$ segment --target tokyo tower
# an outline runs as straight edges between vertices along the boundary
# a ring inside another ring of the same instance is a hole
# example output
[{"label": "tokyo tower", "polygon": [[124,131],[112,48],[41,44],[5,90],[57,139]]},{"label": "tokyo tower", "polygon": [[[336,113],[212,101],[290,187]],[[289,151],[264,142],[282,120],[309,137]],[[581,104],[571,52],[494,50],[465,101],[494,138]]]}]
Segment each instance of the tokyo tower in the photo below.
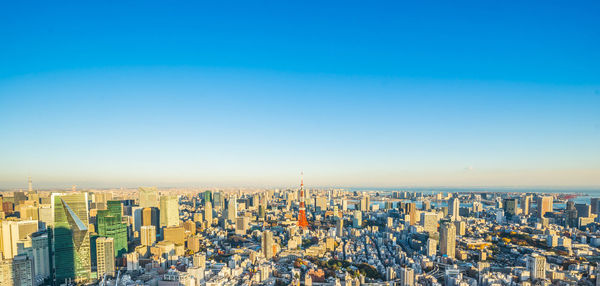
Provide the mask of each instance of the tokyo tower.
[{"label": "tokyo tower", "polygon": [[308,222],[306,216],[305,204],[304,193],[303,177],[303,173],[301,173],[301,177],[300,196],[300,201],[298,219],[298,226],[304,229],[308,228]]}]

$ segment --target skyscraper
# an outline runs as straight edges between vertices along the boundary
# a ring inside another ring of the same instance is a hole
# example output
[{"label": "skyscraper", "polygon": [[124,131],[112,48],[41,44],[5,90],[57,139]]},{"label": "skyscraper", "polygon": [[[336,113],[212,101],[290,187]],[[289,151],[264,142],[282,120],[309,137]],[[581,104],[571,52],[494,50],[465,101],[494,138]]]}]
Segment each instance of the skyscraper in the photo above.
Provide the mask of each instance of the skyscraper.
[{"label": "skyscraper", "polygon": [[115,260],[114,239],[107,237],[100,237],[96,239],[97,266],[97,273],[100,280],[105,275],[114,276],[115,272]]},{"label": "skyscraper", "polygon": [[272,232],[268,230],[264,230],[263,233],[261,242],[261,246],[263,253],[264,257],[268,259],[272,258],[274,256],[273,243],[273,234]]},{"label": "skyscraper", "polygon": [[51,203],[53,208],[54,218],[52,233],[52,247],[54,251],[54,260],[53,264],[54,284],[60,284],[65,282],[65,280],[71,280],[77,283],[89,281],[91,274],[90,241],[90,237],[88,229],[88,197],[87,193],[66,194],[53,193],[51,197]]},{"label": "skyscraper", "polygon": [[13,284],[7,283],[4,281],[0,281],[0,284],[5,285],[10,285],[31,286],[36,285],[34,278],[35,273],[34,271],[32,258],[31,258],[26,255],[16,255],[12,261],[13,273],[14,280]]},{"label": "skyscraper", "polygon": [[416,205],[414,202],[410,202],[403,205],[404,207],[405,216],[405,220],[409,222],[410,225],[414,225],[416,224],[417,212]]},{"label": "skyscraper", "polygon": [[212,194],[213,198],[212,196],[213,209],[217,211],[222,209],[224,200],[222,191],[217,191]]},{"label": "skyscraper", "polygon": [[210,190],[206,190],[203,194],[203,200],[204,204],[208,203],[208,202],[212,203],[213,202],[212,199],[212,192]]},{"label": "skyscraper", "polygon": [[166,196],[160,196],[160,226],[162,227],[179,226],[179,204],[177,196],[168,195]]},{"label": "skyscraper", "polygon": [[402,267],[400,271],[400,285],[403,286],[413,286],[414,284],[414,280],[415,274],[413,269],[408,267]]},{"label": "skyscraper", "polygon": [[516,198],[512,198],[504,200],[504,205],[503,203],[505,214],[510,217],[511,217],[517,214],[518,204],[518,202]]},{"label": "skyscraper", "polygon": [[143,208],[150,207],[159,207],[158,200],[158,191],[156,187],[149,187],[151,188],[144,187],[140,187],[138,188],[139,202],[139,206]]},{"label": "skyscraper", "polygon": [[361,199],[360,204],[360,210],[364,212],[367,211],[369,211],[369,207],[370,203],[369,197],[366,193]]},{"label": "skyscraper", "polygon": [[591,212],[594,214],[598,214],[600,211],[600,207],[599,202],[600,204],[600,198],[591,198],[590,203],[591,208]]},{"label": "skyscraper", "polygon": [[423,227],[424,231],[430,234],[430,236],[433,234],[437,234],[438,232],[438,216],[436,213],[430,212],[424,212],[422,213],[421,214],[421,224]]},{"label": "skyscraper", "polygon": [[204,211],[204,217],[206,222],[209,227],[212,225],[213,219],[213,215],[212,204],[213,203],[209,202],[205,204]]},{"label": "skyscraper", "polygon": [[146,226],[142,226],[140,235],[141,239],[141,244],[145,246],[152,246],[156,240],[156,227],[152,225],[148,225]]},{"label": "skyscraper", "polygon": [[539,196],[537,199],[538,217],[542,219],[547,212],[552,212],[553,210],[553,197],[551,196]]},{"label": "skyscraper", "polygon": [[523,215],[526,216],[530,214],[530,210],[531,198],[529,195],[525,195],[521,197],[520,206]]},{"label": "skyscraper", "polygon": [[343,218],[338,218],[336,222],[336,236],[341,237],[343,237]]},{"label": "skyscraper", "polygon": [[250,219],[246,216],[242,216],[236,219],[236,234],[241,235],[245,235],[248,229]]},{"label": "skyscraper", "polygon": [[237,217],[237,199],[235,195],[234,195],[229,198],[227,206],[227,219],[231,221],[231,222],[235,222],[235,221]]},{"label": "skyscraper", "polygon": [[455,224],[446,222],[447,223],[443,223],[440,229],[440,251],[441,255],[446,255],[447,257],[454,258],[455,256],[456,232]]},{"label": "skyscraper", "polygon": [[456,197],[452,197],[454,198],[451,198],[448,204],[449,216],[450,214],[451,220],[460,220],[459,210],[460,208],[460,200]]},{"label": "skyscraper", "polygon": [[17,221],[13,221],[5,220],[1,222],[2,244],[2,253],[5,259],[10,259],[18,254],[18,242],[26,238],[30,235],[38,231],[38,220]]},{"label": "skyscraper", "polygon": [[535,253],[528,257],[527,262],[529,270],[530,271],[532,280],[543,279],[545,278],[546,274],[546,258],[543,256]]},{"label": "skyscraper", "polygon": [[113,247],[116,257],[121,257],[128,252],[128,232],[127,225],[121,221],[121,206],[119,201],[119,204],[113,203],[113,208],[106,210],[99,210],[97,214],[97,232],[100,236],[113,238]]},{"label": "skyscraper", "polygon": [[362,227],[362,212],[359,210],[355,210],[353,216],[353,227],[356,228]]},{"label": "skyscraper", "polygon": [[160,227],[160,212],[158,208],[152,207],[147,207],[142,209],[142,221],[141,225],[144,226],[153,225],[158,230]]}]

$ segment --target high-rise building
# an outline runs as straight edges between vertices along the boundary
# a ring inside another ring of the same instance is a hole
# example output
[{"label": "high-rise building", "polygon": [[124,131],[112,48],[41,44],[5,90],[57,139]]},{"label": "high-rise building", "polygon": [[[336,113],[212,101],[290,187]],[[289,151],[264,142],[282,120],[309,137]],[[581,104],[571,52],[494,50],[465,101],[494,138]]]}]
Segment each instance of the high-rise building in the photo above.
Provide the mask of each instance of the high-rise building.
[{"label": "high-rise building", "polygon": [[511,198],[509,199],[505,199],[503,205],[505,214],[509,217],[511,217],[517,214],[518,204],[518,200],[515,198]]},{"label": "high-rise building", "polygon": [[1,224],[2,240],[2,252],[5,259],[10,259],[18,254],[18,243],[22,240],[26,239],[30,235],[38,231],[38,221],[35,220],[19,221],[4,220]]},{"label": "high-rise building", "polygon": [[413,201],[408,203],[402,204],[405,215],[405,220],[406,222],[407,220],[410,225],[415,225],[417,221],[417,212],[416,205]]},{"label": "high-rise building", "polygon": [[2,283],[2,285],[16,285],[14,279],[14,270],[13,259],[3,259],[1,260],[0,261],[0,280]]},{"label": "high-rise building", "polygon": [[544,256],[537,254],[532,254],[527,260],[528,268],[531,274],[531,276],[532,280],[545,279],[546,273],[546,259]]},{"label": "high-rise building", "polygon": [[207,223],[207,225],[210,227],[212,225],[213,221],[213,215],[212,204],[211,202],[207,202],[204,207],[204,218]]},{"label": "high-rise building", "polygon": [[138,188],[139,202],[139,206],[143,208],[150,207],[159,207],[158,192],[157,188],[155,187],[140,187]]},{"label": "high-rise building", "polygon": [[456,197],[454,197],[450,199],[448,205],[448,210],[451,220],[460,220],[459,210],[460,208],[460,200]]},{"label": "high-rise building", "polygon": [[552,212],[553,210],[553,197],[551,196],[539,196],[537,199],[538,217],[542,219],[547,212]]},{"label": "high-rise building", "polygon": [[583,217],[585,218],[590,217],[592,213],[591,210],[591,206],[587,204],[575,204],[574,206],[577,212],[577,218]]},{"label": "high-rise building", "polygon": [[53,193],[51,197],[51,204],[53,208],[54,219],[52,231],[52,247],[54,255],[53,270],[55,280],[54,284],[60,284],[68,280],[78,283],[84,283],[90,280],[91,272],[90,235],[88,229],[89,222],[88,219],[88,193],[63,194],[59,193]]},{"label": "high-rise building", "polygon": [[441,225],[440,230],[440,255],[446,255],[447,257],[454,258],[455,256],[456,232],[455,224],[446,222]]},{"label": "high-rise building", "polygon": [[426,248],[426,255],[431,257],[437,254],[437,250],[438,242],[437,240],[430,237],[429,239],[428,237]]},{"label": "high-rise building", "polygon": [[369,211],[370,200],[368,195],[366,194],[365,194],[361,197],[360,204],[360,210],[364,212]]},{"label": "high-rise building", "polygon": [[161,228],[164,227],[179,226],[179,207],[178,196],[168,195],[166,196],[160,196],[160,224]]},{"label": "high-rise building", "polygon": [[0,281],[0,284],[5,285],[10,285],[31,286],[38,285],[35,283],[34,276],[35,275],[33,261],[31,258],[26,255],[16,255],[12,261],[13,273],[13,284],[9,284],[4,281]]},{"label": "high-rise building", "polygon": [[217,191],[213,193],[212,192],[212,197],[213,209],[217,211],[221,210],[223,208],[224,202],[224,195],[222,191]]},{"label": "high-rise building", "polygon": [[430,235],[437,234],[438,232],[438,216],[436,213],[430,212],[425,212],[421,213],[421,224],[423,227],[424,231],[430,234]]},{"label": "high-rise building", "polygon": [[414,281],[415,277],[415,274],[413,269],[408,267],[402,267],[400,271],[400,285],[403,286],[413,286],[415,285]]},{"label": "high-rise building", "polygon": [[177,245],[184,245],[185,243],[185,229],[181,226],[171,226],[173,227],[168,227],[164,228],[164,241],[169,241],[174,243]]},{"label": "high-rise building", "polygon": [[113,244],[114,242],[113,248],[115,252],[115,257],[121,257],[128,252],[128,233],[127,224],[122,222],[121,218],[120,209],[120,203],[118,209],[99,210],[97,213],[97,231],[98,235],[106,237],[110,237],[114,239]]},{"label": "high-rise building", "polygon": [[195,253],[193,256],[193,266],[196,267],[205,268],[206,266],[206,254],[204,253]]},{"label": "high-rise building", "polygon": [[242,217],[238,217],[236,221],[236,234],[241,235],[245,235],[249,227],[250,218],[246,216],[240,216]]},{"label": "high-rise building", "polygon": [[362,227],[362,212],[359,210],[355,210],[353,214],[353,218],[352,223],[353,221],[353,227],[356,228]]},{"label": "high-rise building", "polygon": [[343,225],[343,218],[338,218],[336,222],[336,236],[339,237],[343,237],[344,230]]},{"label": "high-rise building", "polygon": [[[51,276],[50,263],[50,259],[48,239],[48,235],[46,231],[39,231],[27,236],[26,238],[19,241],[17,248],[17,253],[27,255],[33,262],[33,272],[35,276],[34,278],[40,281]],[[0,279],[0,286],[2,283]]]},{"label": "high-rise building", "polygon": [[475,214],[476,213],[482,212],[483,208],[483,204],[479,201],[474,201],[472,205],[472,210]]},{"label": "high-rise building", "polygon": [[229,198],[227,206],[227,219],[232,222],[235,222],[237,217],[237,199],[235,195],[234,195]]},{"label": "high-rise building", "polygon": [[96,240],[97,271],[97,272],[100,279],[106,275],[111,276],[115,276],[115,260],[114,239],[111,237],[98,237]]},{"label": "high-rise building", "polygon": [[272,232],[268,230],[264,230],[263,233],[261,243],[261,247],[265,258],[270,259],[274,256],[273,241],[273,234]]},{"label": "high-rise building", "polygon": [[600,198],[591,198],[590,200],[591,212],[594,214],[599,214],[600,212]]},{"label": "high-rise building", "polygon": [[203,194],[203,203],[206,205],[209,201],[212,205],[213,200],[212,202],[212,192],[210,190],[206,190]]},{"label": "high-rise building", "polygon": [[142,226],[146,226],[151,225],[155,226],[157,230],[160,228],[160,211],[158,208],[154,207],[147,207],[142,209]]},{"label": "high-rise building", "polygon": [[152,225],[148,225],[146,226],[142,226],[141,229],[140,236],[141,240],[141,244],[145,246],[152,246],[156,240],[156,227]]},{"label": "high-rise building", "polygon": [[523,215],[526,216],[530,214],[531,196],[527,195],[525,195],[521,197],[520,206]]}]

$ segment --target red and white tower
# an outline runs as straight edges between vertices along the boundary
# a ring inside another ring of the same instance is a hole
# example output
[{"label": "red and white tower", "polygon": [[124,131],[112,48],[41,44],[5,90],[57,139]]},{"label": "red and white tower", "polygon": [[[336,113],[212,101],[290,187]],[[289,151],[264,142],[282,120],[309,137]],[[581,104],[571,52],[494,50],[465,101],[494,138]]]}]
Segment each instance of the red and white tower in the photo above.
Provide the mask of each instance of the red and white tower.
[{"label": "red and white tower", "polygon": [[305,200],[304,190],[303,179],[303,173],[301,173],[301,177],[300,196],[300,201],[298,219],[298,226],[304,229],[308,228],[308,222],[306,217]]}]

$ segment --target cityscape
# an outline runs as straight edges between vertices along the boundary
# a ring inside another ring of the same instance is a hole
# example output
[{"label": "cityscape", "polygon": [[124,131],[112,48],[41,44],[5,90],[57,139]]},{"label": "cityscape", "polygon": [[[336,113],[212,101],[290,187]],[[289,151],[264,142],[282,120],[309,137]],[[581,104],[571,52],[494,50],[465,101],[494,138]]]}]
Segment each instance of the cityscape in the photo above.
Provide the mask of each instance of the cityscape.
[{"label": "cityscape", "polygon": [[600,1],[483,1],[479,0],[431,1],[268,1],[68,1],[0,1],[0,286],[551,286],[600,286]]},{"label": "cityscape", "polygon": [[598,220],[600,198],[572,193],[401,191],[353,191],[341,189],[316,189],[305,186],[301,177],[299,187],[284,189],[242,190],[159,189],[155,187],[140,187],[136,189],[96,190],[37,191],[30,180],[27,191],[4,192],[2,198],[2,259],[0,275],[2,285],[181,285],[190,286],[209,285],[428,285],[466,286],[485,285],[597,285],[600,281],[600,230]]}]

